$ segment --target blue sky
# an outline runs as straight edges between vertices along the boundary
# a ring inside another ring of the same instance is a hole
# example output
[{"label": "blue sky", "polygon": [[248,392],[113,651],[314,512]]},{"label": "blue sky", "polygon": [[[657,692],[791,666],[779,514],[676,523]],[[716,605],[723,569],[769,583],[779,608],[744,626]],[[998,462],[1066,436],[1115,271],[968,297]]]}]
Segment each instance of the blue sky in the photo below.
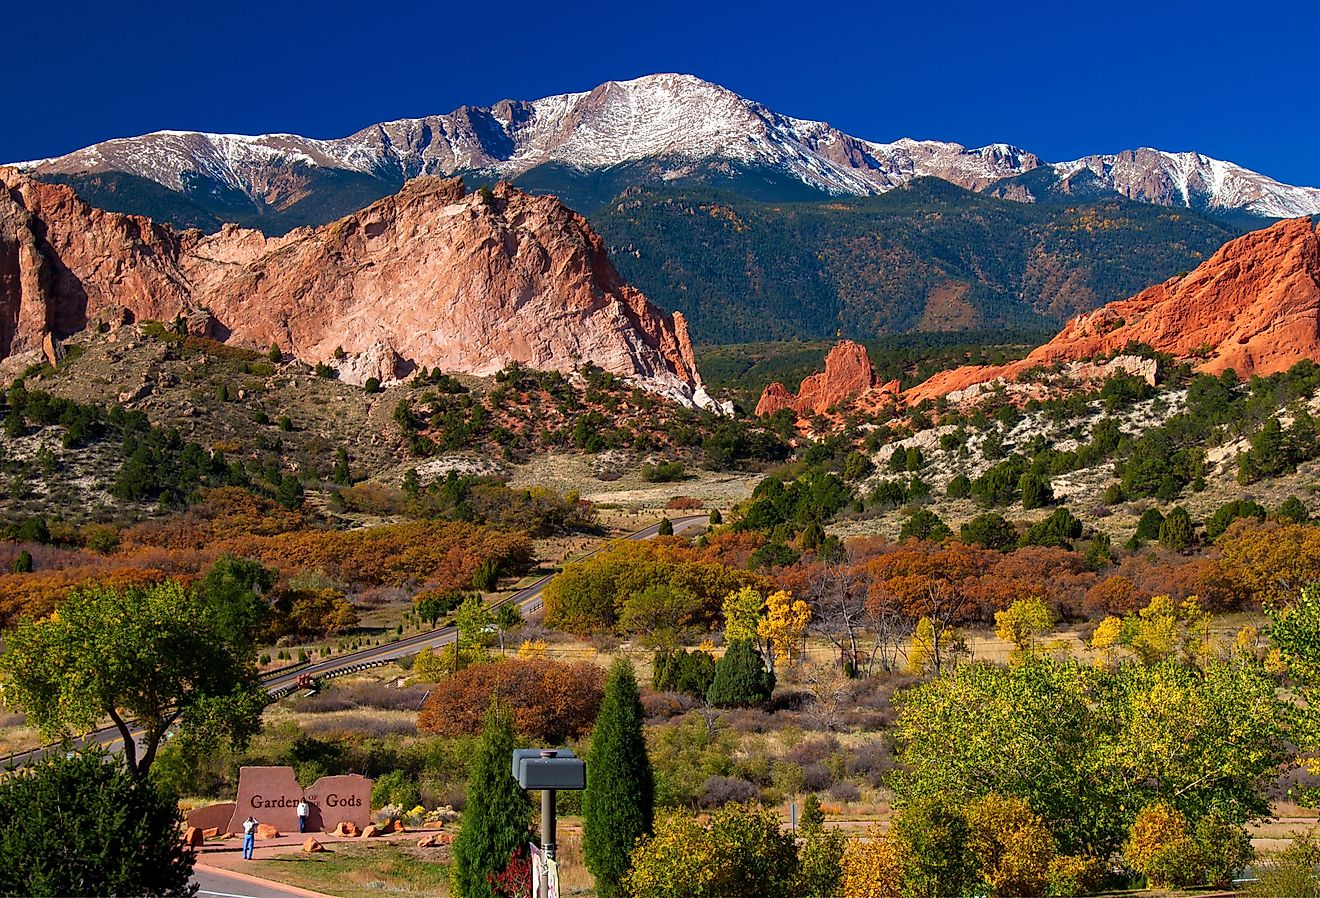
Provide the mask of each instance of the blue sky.
[{"label": "blue sky", "polygon": [[1017,144],[1052,161],[1146,145],[1172,150],[1196,149],[1294,183],[1320,185],[1320,127],[1316,86],[1320,78],[1320,4],[1144,3],[783,3],[504,3],[347,3],[330,0],[307,6],[266,2],[109,4],[70,1],[22,4],[7,11],[5,61],[8,96],[0,123],[0,161],[60,154],[103,139],[166,128],[248,133],[287,131],[319,137],[341,136],[379,120],[451,111],[455,106],[589,89],[600,82],[667,70],[694,73],[793,116],[826,120],[856,136],[882,141],[908,136],[981,144],[999,141]]}]

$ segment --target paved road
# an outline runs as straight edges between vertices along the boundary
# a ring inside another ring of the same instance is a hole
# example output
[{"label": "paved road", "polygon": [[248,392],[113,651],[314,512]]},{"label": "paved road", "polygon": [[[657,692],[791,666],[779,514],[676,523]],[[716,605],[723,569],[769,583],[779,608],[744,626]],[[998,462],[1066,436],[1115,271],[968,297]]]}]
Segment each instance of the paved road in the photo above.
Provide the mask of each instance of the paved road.
[{"label": "paved road", "polygon": [[[379,664],[416,654],[426,647],[439,648],[456,641],[457,631],[451,625],[386,644],[340,655],[324,661],[300,666],[285,673],[266,678],[262,681],[273,695],[285,695],[302,675],[323,676],[358,666]],[[549,574],[492,606],[515,604],[527,615],[542,608],[542,594],[545,587],[557,575]],[[116,751],[122,740],[118,728],[110,727],[89,733],[82,741],[98,743]],[[675,535],[680,535],[705,527],[708,522],[708,514],[685,516],[671,519]],[[48,746],[12,756],[3,765],[22,766],[41,759],[53,748]],[[646,540],[656,536],[660,527],[658,523],[622,538],[634,541]],[[601,551],[602,546],[581,557],[586,558]]]},{"label": "paved road", "polygon": [[194,871],[193,880],[199,887],[197,894],[203,898],[305,898],[316,893],[301,889],[289,888],[273,881],[255,882],[248,878],[238,876],[210,867],[197,866]]}]

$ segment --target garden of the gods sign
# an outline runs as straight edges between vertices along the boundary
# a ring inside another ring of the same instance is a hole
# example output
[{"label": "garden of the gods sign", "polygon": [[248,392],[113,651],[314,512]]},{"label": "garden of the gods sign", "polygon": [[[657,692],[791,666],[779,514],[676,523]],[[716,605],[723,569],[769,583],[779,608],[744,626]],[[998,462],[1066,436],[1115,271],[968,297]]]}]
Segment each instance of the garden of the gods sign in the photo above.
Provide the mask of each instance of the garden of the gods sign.
[{"label": "garden of the gods sign", "polygon": [[282,832],[298,832],[297,804],[304,799],[309,805],[308,832],[329,831],[345,820],[354,823],[361,829],[370,823],[371,780],[357,774],[322,777],[305,790],[299,785],[293,767],[244,766],[240,770],[238,795],[228,827],[228,832],[242,832],[242,825],[249,815],[264,823],[272,824]]}]

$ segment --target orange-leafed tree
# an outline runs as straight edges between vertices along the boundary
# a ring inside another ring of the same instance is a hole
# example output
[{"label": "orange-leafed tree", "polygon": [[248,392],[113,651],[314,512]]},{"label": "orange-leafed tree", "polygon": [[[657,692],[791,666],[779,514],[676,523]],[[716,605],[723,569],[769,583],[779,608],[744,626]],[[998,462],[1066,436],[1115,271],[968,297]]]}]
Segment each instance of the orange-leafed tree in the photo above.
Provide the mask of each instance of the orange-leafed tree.
[{"label": "orange-leafed tree", "polygon": [[444,688],[430,693],[419,714],[418,729],[426,733],[448,736],[479,733],[493,696],[512,711],[515,730],[525,738],[557,743],[587,734],[596,718],[603,696],[603,672],[595,665],[587,663],[567,663],[541,659],[512,659],[467,667],[446,680]]}]

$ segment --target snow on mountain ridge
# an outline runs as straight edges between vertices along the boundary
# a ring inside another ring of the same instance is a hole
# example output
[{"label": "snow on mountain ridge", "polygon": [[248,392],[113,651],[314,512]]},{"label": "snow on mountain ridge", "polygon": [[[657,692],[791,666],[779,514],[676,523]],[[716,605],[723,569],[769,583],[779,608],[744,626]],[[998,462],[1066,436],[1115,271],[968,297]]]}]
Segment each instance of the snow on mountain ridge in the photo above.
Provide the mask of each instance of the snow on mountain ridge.
[{"label": "snow on mountain ridge", "polygon": [[[59,157],[17,164],[20,169],[42,174],[120,171],[144,177],[175,191],[195,190],[199,178],[245,194],[255,203],[279,204],[300,191],[288,176],[300,167],[343,170],[396,182],[418,175],[475,171],[508,178],[550,162],[587,172],[638,161],[655,161],[662,179],[689,172],[695,163],[720,161],[779,170],[810,186],[831,194],[871,195],[885,192],[923,175],[941,178],[972,190],[984,190],[996,181],[1048,166],[1059,184],[1088,169],[1104,185],[1129,198],[1164,204],[1248,211],[1279,218],[1320,213],[1320,189],[1288,186],[1242,167],[1194,153],[1169,153],[1147,148],[1051,164],[1016,146],[1000,143],[970,149],[956,143],[905,138],[882,144],[853,137],[824,122],[787,116],[695,76],[669,73],[604,83],[590,91],[556,95],[530,101],[503,100],[489,107],[463,106],[448,114],[377,123],[341,139],[314,139],[292,134],[237,135],[172,130],[108,141]],[[1024,190],[1014,197],[1031,199]]]},{"label": "snow on mountain ridge", "polygon": [[1127,197],[1170,205],[1197,206],[1212,209],[1241,210],[1273,218],[1301,217],[1320,213],[1320,189],[1287,185],[1239,165],[1209,157],[1197,152],[1169,152],[1147,147],[1112,154],[1098,154],[1051,166],[1060,182],[1065,182],[1083,170],[1090,171],[1104,185]]}]

